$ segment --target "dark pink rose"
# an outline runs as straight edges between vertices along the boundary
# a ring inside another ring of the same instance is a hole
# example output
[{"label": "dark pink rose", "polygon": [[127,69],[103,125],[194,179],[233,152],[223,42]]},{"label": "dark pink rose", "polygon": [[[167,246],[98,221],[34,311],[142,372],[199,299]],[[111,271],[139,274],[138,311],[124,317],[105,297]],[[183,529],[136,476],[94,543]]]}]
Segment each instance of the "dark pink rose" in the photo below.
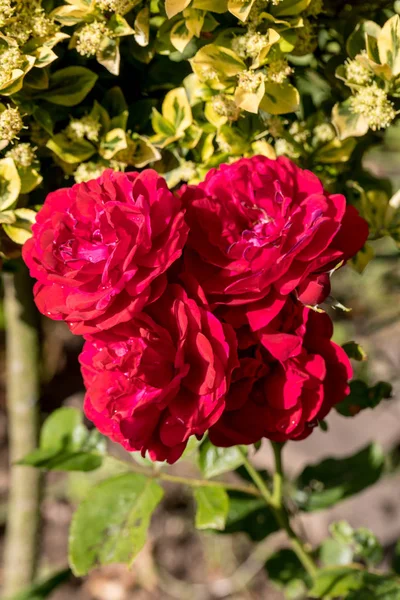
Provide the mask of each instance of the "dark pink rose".
[{"label": "dark pink rose", "polygon": [[348,381],[352,375],[351,365],[344,350],[331,341],[333,329],[329,315],[317,313],[289,299],[283,310],[268,326],[255,334],[238,331],[240,349],[240,367],[234,371],[230,391],[226,399],[226,407],[220,419],[210,430],[210,439],[216,446],[228,446],[254,443],[265,437],[279,442],[302,439],[308,436],[321,419],[325,417],[333,406],[344,399],[349,392]]},{"label": "dark pink rose", "polygon": [[209,427],[216,423],[223,411],[232,371],[237,365],[236,339],[232,327],[223,324],[210,312],[201,307],[187,295],[180,285],[168,285],[163,296],[143,312],[135,315],[130,322],[93,335],[88,335],[80,359],[87,392],[85,400],[85,413],[102,432],[131,451],[149,452],[151,459],[173,463],[180,457],[191,435],[201,437]]},{"label": "dark pink rose", "polygon": [[158,298],[166,286],[165,271],[180,256],[187,237],[188,228],[185,222],[180,200],[169,191],[165,181],[154,170],[146,170],[140,173],[117,173],[107,169],[100,178],[49,194],[33,225],[33,237],[24,244],[23,256],[32,276],[38,280],[35,286],[35,299],[40,312],[54,319],[65,319],[73,333],[82,335],[106,329],[127,321],[146,304]]},{"label": "dark pink rose", "polygon": [[262,328],[278,313],[290,293],[296,292],[301,300],[308,304],[316,304],[323,301],[329,293],[329,272],[339,264],[348,260],[362,247],[368,237],[368,226],[353,207],[347,207],[344,195],[326,193],[320,180],[313,173],[301,169],[285,157],[274,160],[259,156],[211,169],[202,184],[182,188],[182,200],[187,210],[186,217],[190,230],[185,258],[187,270],[197,278],[212,306],[219,305],[231,307],[230,316],[245,320],[255,330]]}]

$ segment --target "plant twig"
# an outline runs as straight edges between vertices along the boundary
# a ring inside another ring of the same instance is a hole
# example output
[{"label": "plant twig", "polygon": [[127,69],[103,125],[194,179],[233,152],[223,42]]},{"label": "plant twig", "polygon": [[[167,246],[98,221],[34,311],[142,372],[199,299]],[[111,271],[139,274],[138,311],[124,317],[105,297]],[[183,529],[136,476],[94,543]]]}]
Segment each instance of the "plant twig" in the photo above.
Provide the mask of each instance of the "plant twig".
[{"label": "plant twig", "polygon": [[39,341],[36,309],[33,302],[31,281],[25,267],[22,263],[14,274],[8,273],[3,275],[4,289],[4,307],[6,323],[6,370],[10,473],[10,485],[4,557],[4,597],[12,596],[32,582],[35,574],[37,552],[37,534],[39,522],[40,483],[41,473],[36,469],[14,464],[21,458],[35,449],[37,444],[39,387]]}]

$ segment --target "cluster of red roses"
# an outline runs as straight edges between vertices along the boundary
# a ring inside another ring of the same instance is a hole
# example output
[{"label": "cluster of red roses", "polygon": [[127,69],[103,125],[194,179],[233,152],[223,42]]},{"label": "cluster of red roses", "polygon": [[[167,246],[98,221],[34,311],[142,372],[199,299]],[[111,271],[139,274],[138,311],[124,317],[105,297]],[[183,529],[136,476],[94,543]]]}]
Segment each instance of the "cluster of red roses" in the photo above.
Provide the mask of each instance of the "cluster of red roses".
[{"label": "cluster of red roses", "polygon": [[98,179],[50,193],[37,216],[32,238],[24,246],[23,256],[36,280],[35,297],[39,310],[53,319],[65,320],[73,333],[83,335],[86,341],[80,360],[86,388],[85,413],[102,432],[131,451],[147,451],[152,459],[173,462],[180,457],[191,434],[200,437],[207,431],[214,444],[224,446],[257,442],[264,436],[277,441],[305,438],[330,409],[347,395],[351,368],[344,351],[331,341],[332,327],[329,317],[305,306],[321,303],[329,294],[330,272],[362,248],[369,232],[366,223],[341,195],[328,195],[317,177],[283,158],[273,161],[259,156],[212,170],[199,186],[185,186],[175,195],[154,170],[126,174],[107,171]]}]

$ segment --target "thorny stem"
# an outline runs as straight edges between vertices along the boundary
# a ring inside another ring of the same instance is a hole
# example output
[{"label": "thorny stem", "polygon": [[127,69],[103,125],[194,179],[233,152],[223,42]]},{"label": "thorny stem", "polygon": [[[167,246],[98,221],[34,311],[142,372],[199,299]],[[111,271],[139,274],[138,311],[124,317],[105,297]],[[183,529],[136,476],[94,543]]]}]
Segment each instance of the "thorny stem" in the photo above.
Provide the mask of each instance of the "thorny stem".
[{"label": "thorny stem", "polygon": [[40,482],[41,475],[36,469],[14,464],[36,448],[38,428],[39,374],[39,341],[36,310],[33,301],[31,282],[25,266],[21,263],[15,273],[5,273],[3,277],[4,287],[4,308],[7,327],[6,332],[6,370],[10,473],[10,486],[4,556],[4,585],[3,592],[5,597],[13,596],[32,581],[35,575],[37,551],[37,534],[39,522]]},{"label": "thorny stem", "polygon": [[246,452],[241,450],[244,460],[244,466],[265,500],[267,504],[271,509],[280,527],[285,530],[291,542],[292,547],[298,558],[310,576],[314,578],[316,574],[317,568],[310,554],[294,531],[291,525],[289,516],[283,502],[283,482],[284,476],[282,462],[282,444],[272,443],[275,459],[275,472],[273,480],[273,492],[271,493],[266,484],[248,459]]}]

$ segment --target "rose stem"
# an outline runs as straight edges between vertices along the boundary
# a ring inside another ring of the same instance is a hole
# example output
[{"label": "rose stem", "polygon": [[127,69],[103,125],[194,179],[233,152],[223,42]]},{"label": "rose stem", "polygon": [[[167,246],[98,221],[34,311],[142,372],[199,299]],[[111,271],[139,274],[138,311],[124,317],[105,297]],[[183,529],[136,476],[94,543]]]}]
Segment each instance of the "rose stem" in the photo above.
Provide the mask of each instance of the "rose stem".
[{"label": "rose stem", "polygon": [[247,471],[268,505],[271,509],[280,527],[285,530],[291,542],[293,550],[304,567],[311,577],[315,578],[317,568],[312,558],[302,542],[298,537],[292,528],[289,516],[283,502],[283,481],[284,477],[283,473],[282,456],[282,444],[272,443],[275,459],[275,472],[273,480],[273,492],[271,493],[266,484],[249,460],[245,451],[239,448],[243,455],[244,461],[244,465]]},{"label": "rose stem", "polygon": [[4,291],[4,308],[6,324],[6,388],[8,419],[9,443],[10,485],[4,557],[4,597],[10,597],[32,582],[36,572],[37,538],[39,523],[40,491],[41,473],[36,469],[14,464],[21,458],[35,449],[37,444],[39,413],[39,348],[38,315],[33,301],[31,281],[25,266],[21,261],[14,273],[3,273]]}]

